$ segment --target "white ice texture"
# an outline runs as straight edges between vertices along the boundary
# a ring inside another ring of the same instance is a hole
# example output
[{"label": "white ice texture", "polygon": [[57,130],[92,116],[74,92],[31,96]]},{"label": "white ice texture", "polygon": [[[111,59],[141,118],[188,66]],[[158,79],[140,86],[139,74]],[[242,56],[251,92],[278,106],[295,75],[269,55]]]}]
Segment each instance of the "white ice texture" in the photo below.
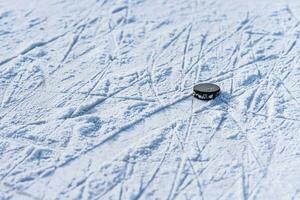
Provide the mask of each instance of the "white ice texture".
[{"label": "white ice texture", "polygon": [[[300,199],[300,10],[300,1],[295,0],[49,0],[0,0],[0,200],[72,199],[135,200],[141,199],[158,200],[188,199],[203,200],[269,200]],[[202,101],[192,97],[192,85],[205,82],[218,84],[222,90],[220,96],[211,101]]]}]

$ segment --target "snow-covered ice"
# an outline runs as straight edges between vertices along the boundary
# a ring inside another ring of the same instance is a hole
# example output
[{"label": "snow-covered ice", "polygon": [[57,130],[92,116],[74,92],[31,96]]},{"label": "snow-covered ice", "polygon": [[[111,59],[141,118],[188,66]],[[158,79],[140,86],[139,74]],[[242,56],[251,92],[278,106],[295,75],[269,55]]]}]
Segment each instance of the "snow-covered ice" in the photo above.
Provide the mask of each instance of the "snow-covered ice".
[{"label": "snow-covered ice", "polygon": [[[0,0],[0,199],[151,199],[194,199],[198,200],[269,199],[300,199],[300,42],[300,2],[295,0],[85,0]],[[213,101],[200,101],[191,96],[193,84],[208,82],[219,84],[223,93]]]}]

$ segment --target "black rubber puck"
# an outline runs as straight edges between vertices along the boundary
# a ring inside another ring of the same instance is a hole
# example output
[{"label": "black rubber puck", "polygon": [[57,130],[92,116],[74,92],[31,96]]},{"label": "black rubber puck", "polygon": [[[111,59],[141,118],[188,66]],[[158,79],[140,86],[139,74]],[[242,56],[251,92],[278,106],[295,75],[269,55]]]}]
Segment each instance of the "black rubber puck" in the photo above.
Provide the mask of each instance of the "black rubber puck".
[{"label": "black rubber puck", "polygon": [[199,99],[204,100],[211,100],[217,97],[220,93],[220,87],[214,84],[208,83],[204,83],[196,85],[193,88],[193,96]]}]

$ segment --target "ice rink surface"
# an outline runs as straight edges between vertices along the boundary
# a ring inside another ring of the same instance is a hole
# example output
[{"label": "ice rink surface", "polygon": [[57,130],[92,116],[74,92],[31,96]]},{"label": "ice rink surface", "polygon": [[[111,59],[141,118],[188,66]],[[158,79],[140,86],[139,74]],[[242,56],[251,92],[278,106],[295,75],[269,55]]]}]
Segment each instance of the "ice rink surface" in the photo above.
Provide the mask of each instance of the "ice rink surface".
[{"label": "ice rink surface", "polygon": [[[256,199],[263,200],[300,199],[300,39],[300,1],[275,0],[122,0],[0,0],[0,199],[29,199],[119,199],[123,200],[154,199],[172,200],[177,199],[214,200]],[[208,82],[219,84],[222,94],[213,101],[200,101],[191,96],[193,84]]]}]

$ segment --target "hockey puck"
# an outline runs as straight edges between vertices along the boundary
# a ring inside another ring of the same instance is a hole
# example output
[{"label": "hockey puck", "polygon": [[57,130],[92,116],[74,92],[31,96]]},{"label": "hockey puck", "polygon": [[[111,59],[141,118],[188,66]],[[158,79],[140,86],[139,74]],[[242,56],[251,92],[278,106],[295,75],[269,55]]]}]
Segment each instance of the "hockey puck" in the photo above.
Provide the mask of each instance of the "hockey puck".
[{"label": "hockey puck", "polygon": [[203,84],[198,84],[193,87],[193,96],[199,99],[204,100],[211,100],[217,97],[220,93],[220,87],[214,84],[208,83],[201,83]]}]

